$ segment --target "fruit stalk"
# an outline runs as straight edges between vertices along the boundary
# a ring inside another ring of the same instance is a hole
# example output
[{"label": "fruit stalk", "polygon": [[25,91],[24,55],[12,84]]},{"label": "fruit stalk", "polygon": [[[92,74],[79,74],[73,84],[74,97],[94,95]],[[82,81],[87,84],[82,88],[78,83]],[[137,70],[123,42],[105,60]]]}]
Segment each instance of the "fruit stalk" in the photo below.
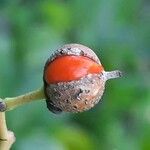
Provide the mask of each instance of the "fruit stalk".
[{"label": "fruit stalk", "polygon": [[40,89],[30,92],[20,96],[10,98],[6,98],[1,102],[0,103],[0,112],[7,111],[9,111],[17,107],[33,101],[42,100],[40,99],[45,99],[44,91],[43,88],[40,88]]}]

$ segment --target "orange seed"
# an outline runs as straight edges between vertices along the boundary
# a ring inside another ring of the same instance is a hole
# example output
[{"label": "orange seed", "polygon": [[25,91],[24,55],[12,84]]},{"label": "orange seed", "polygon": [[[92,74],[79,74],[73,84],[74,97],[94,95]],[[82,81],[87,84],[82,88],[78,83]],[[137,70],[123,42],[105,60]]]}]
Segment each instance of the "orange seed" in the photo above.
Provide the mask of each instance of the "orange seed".
[{"label": "orange seed", "polygon": [[50,84],[61,82],[66,82],[70,81],[77,80],[89,74],[97,74],[101,73],[104,69],[103,69],[102,65],[101,65],[97,63],[93,60],[89,58],[84,56],[66,55],[64,56],[62,56],[58,57],[51,62],[49,64],[46,69],[45,73],[45,77],[46,81]]}]

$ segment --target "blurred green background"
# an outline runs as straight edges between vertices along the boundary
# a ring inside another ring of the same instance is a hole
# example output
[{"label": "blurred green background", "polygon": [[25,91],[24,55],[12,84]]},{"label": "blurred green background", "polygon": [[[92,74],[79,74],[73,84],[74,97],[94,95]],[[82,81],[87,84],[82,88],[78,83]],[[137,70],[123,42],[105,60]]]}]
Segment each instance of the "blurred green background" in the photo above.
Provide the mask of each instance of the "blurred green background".
[{"label": "blurred green background", "polygon": [[17,140],[11,150],[150,150],[150,56],[150,19],[150,2],[147,0],[48,0],[0,0],[0,93],[0,97],[10,97],[22,94],[38,88],[42,85],[42,77],[43,67],[46,60],[52,52],[64,44],[69,43],[81,43],[93,49],[99,57],[106,70],[112,70],[119,69],[124,72],[124,77],[120,79],[108,81],[106,85],[106,90],[101,102],[95,107],[89,111],[77,114],[72,114],[64,113],[60,115],[53,114],[47,110],[45,102],[40,101],[26,105],[7,113],[7,120],[8,128],[15,132]]}]

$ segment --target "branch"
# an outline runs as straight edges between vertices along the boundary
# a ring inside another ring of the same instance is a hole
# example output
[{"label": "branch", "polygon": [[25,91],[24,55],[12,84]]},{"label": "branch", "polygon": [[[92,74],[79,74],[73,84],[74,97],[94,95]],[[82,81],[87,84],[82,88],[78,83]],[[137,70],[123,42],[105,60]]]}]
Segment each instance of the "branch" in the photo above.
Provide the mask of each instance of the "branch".
[{"label": "branch", "polygon": [[4,140],[3,141],[5,140],[5,142],[8,138],[8,133],[6,123],[5,117],[5,113],[4,112],[0,112],[0,140]]},{"label": "branch", "polygon": [[13,132],[9,131],[8,132],[8,139],[6,140],[0,140],[0,150],[10,150],[10,149],[12,145],[15,141],[15,137]]},{"label": "branch", "polygon": [[15,141],[15,137],[13,132],[7,130],[6,122],[5,117],[5,112],[0,112],[0,150],[9,150],[12,145]]}]

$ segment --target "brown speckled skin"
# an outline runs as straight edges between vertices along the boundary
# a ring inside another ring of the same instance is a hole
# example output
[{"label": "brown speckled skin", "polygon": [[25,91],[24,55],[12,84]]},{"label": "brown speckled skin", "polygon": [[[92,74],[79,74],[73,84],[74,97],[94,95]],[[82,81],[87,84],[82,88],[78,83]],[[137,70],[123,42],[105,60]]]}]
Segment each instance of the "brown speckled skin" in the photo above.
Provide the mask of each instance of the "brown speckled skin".
[{"label": "brown speckled skin", "polygon": [[[49,110],[55,113],[58,113],[62,111],[67,112],[81,112],[89,109],[99,102],[100,99],[103,94],[105,86],[105,78],[103,77],[103,73],[99,74],[90,74],[84,77],[83,77],[79,80],[77,80],[69,82],[62,82],[54,84],[48,84],[45,79],[43,74],[44,85],[44,89],[46,98],[47,106]],[[52,61],[57,57],[64,55],[74,55],[85,56],[90,58],[96,62],[100,64],[100,62],[98,58],[94,52],[89,48],[85,46],[78,44],[67,44],[62,47],[55,52],[47,61],[44,70],[44,74],[48,64]]]},{"label": "brown speckled skin", "polygon": [[63,111],[68,112],[81,112],[87,110],[91,108],[96,104],[98,103],[103,93],[104,89],[104,85],[105,81],[103,80],[102,76],[94,74],[91,74],[84,77],[79,80],[68,82],[64,82],[56,84],[52,84],[48,85],[45,89],[47,94],[48,99],[49,97],[48,103],[49,101],[50,100],[53,104],[53,106],[58,108]]}]

